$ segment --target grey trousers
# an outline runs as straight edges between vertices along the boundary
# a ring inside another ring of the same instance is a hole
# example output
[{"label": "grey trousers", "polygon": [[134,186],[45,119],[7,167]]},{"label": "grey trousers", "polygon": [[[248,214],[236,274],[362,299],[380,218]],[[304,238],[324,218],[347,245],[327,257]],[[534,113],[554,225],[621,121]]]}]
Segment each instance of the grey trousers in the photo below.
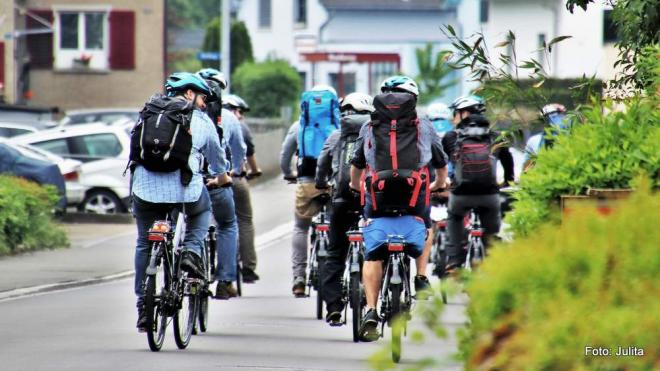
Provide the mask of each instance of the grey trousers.
[{"label": "grey trousers", "polygon": [[239,233],[238,237],[239,251],[243,267],[255,271],[257,264],[257,255],[255,249],[255,230],[253,220],[253,212],[251,202],[249,185],[246,179],[235,177],[233,180],[233,191],[236,215],[238,223],[238,227]]},{"label": "grey trousers", "polygon": [[306,277],[306,271],[308,255],[308,247],[309,231],[311,224],[311,218],[307,218],[301,217],[294,212],[294,226],[292,242],[292,267],[294,280],[297,277]]},{"label": "grey trousers", "polygon": [[461,260],[465,255],[465,251],[462,247],[465,238],[464,217],[470,210],[474,209],[478,216],[485,234],[484,243],[487,244],[489,237],[498,233],[500,228],[500,199],[498,194],[476,195],[456,195],[451,193],[449,198],[447,227],[448,233],[447,255],[448,261],[455,260]]}]

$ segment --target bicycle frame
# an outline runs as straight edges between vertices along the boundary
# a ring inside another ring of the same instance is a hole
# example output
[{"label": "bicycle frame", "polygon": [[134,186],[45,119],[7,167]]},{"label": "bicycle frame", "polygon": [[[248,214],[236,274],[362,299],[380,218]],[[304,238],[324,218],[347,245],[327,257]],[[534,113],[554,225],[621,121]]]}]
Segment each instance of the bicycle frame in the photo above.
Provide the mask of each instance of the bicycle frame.
[{"label": "bicycle frame", "polygon": [[[389,236],[387,244],[389,255],[385,267],[380,295],[381,299],[381,316],[384,321],[382,327],[387,322],[391,327],[391,321],[401,312],[410,309],[412,298],[410,283],[410,258],[404,252],[405,241],[402,236]],[[402,307],[397,311],[392,309],[392,304],[393,298],[388,294],[393,286],[400,286],[404,295],[404,299]],[[383,330],[380,335],[383,336]]]},{"label": "bicycle frame", "polygon": [[472,270],[473,261],[476,262],[480,262],[484,260],[486,255],[485,247],[483,241],[483,237],[484,231],[481,225],[478,215],[474,212],[471,212],[470,221],[468,229],[468,239],[466,259],[464,263],[464,268],[468,271]]}]

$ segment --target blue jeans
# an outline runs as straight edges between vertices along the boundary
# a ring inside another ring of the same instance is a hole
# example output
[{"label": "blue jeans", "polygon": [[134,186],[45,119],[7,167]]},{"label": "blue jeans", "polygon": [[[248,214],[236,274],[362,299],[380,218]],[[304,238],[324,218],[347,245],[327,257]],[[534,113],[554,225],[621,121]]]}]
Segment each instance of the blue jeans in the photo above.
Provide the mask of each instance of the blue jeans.
[{"label": "blue jeans", "polygon": [[[148,265],[150,252],[150,245],[148,239],[148,231],[156,220],[164,220],[172,209],[176,207],[181,207],[182,203],[153,203],[145,201],[133,195],[133,213],[136,219],[137,229],[138,234],[134,261],[135,267],[135,284],[134,289],[139,303],[144,294],[143,289],[146,269]],[[187,251],[191,251],[201,256],[204,240],[207,233],[210,221],[211,211],[211,204],[208,192],[204,188],[201,195],[197,201],[184,204],[187,217],[186,226],[186,234],[184,240],[184,245]]]},{"label": "blue jeans", "polygon": [[237,261],[238,235],[238,229],[232,187],[214,189],[209,191],[213,210],[213,214],[217,224],[217,243],[216,247],[217,255],[217,266],[215,279],[218,281],[235,281],[237,273],[236,270]]}]

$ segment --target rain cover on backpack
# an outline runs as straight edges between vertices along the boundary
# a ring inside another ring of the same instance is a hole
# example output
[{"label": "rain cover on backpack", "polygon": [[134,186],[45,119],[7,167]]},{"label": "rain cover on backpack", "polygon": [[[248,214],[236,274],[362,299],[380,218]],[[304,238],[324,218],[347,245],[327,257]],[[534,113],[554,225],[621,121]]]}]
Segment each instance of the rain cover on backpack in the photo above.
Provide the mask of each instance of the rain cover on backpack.
[{"label": "rain cover on backpack", "polygon": [[329,91],[326,90],[322,91],[307,91],[302,94],[301,101],[301,113],[299,121],[298,144],[298,176],[314,176],[316,171],[316,164],[324,143],[333,131],[339,128],[339,104],[336,95]]},{"label": "rain cover on backpack", "polygon": [[481,191],[487,190],[497,186],[495,159],[492,153],[492,134],[488,127],[469,124],[457,130],[457,141],[456,150],[453,156],[454,167],[453,180],[453,185],[454,189],[463,192],[479,193]]}]

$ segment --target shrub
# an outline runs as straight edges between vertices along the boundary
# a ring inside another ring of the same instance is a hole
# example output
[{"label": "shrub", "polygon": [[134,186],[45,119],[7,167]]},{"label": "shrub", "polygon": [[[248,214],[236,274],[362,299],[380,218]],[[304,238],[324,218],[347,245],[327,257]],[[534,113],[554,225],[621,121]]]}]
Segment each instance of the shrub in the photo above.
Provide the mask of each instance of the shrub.
[{"label": "shrub", "polygon": [[507,220],[516,235],[527,235],[543,221],[558,218],[558,207],[556,202],[561,194],[581,194],[588,188],[628,188],[632,179],[641,172],[647,172],[656,186],[660,184],[660,114],[657,108],[657,98],[651,97],[647,99],[632,99],[625,107],[625,112],[602,114],[602,109],[612,110],[612,104],[602,107],[597,105],[583,111],[585,123],[574,126],[570,132],[555,137],[553,148],[541,150],[532,169],[521,176],[520,190],[516,195],[517,200],[514,204],[514,210]]},{"label": "shrub", "polygon": [[38,249],[64,247],[68,245],[67,237],[63,230],[53,224],[52,211],[59,198],[55,189],[51,187],[42,187],[26,180],[0,174],[0,255]]},{"label": "shrub", "polygon": [[[652,195],[647,181],[608,218],[586,210],[577,210],[559,227],[545,224],[533,238],[515,240],[511,245],[497,246],[466,288],[471,300],[467,311],[471,322],[461,339],[461,350],[468,369],[586,370],[591,369],[614,370],[657,370],[660,360],[657,336],[660,331],[660,256],[657,249],[660,232],[656,225],[660,214],[660,195]],[[645,357],[601,357],[585,356],[586,346],[611,348],[634,346],[644,350]]]},{"label": "shrub", "polygon": [[289,106],[295,110],[300,92],[301,81],[298,72],[287,62],[283,60],[269,60],[261,63],[245,63],[238,67],[232,78],[232,88],[235,92],[248,102],[252,109],[251,115],[255,117],[280,117],[280,107]]}]

